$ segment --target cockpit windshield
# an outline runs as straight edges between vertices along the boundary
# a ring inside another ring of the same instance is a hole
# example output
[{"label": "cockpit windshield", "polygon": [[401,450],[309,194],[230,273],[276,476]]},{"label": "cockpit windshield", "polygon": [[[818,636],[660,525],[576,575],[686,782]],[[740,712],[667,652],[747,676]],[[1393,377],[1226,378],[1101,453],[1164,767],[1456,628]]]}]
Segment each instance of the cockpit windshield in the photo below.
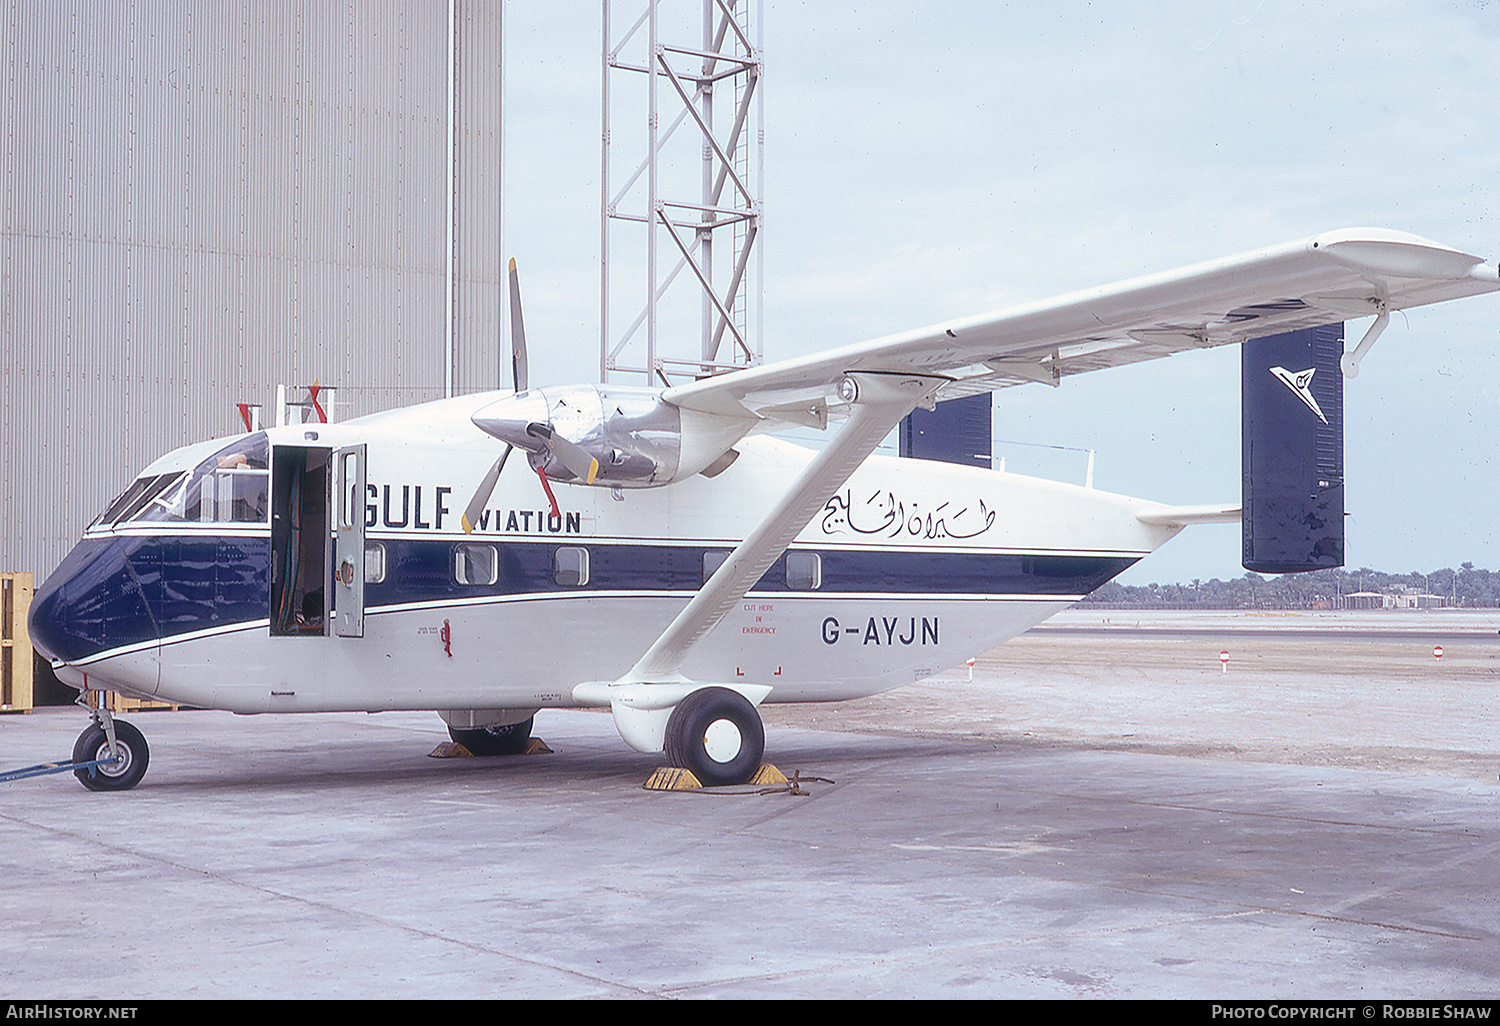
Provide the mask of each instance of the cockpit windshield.
[{"label": "cockpit windshield", "polygon": [[264,431],[239,438],[200,463],[190,474],[182,471],[141,477],[101,515],[95,526],[109,526],[130,522],[177,522],[266,523],[269,506],[269,443]]},{"label": "cockpit windshield", "polygon": [[127,519],[140,511],[143,505],[148,502],[175,481],[183,476],[182,471],[161,475],[149,475],[138,478],[119,496],[114,500],[91,526],[96,527],[106,527]]}]

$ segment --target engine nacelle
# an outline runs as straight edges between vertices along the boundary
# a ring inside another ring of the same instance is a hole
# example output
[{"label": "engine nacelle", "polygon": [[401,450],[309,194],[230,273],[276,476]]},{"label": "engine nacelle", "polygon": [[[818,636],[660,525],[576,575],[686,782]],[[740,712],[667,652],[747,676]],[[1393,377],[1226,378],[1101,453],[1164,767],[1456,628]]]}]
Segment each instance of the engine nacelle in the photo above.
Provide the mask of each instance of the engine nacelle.
[{"label": "engine nacelle", "polygon": [[547,446],[545,434],[534,431],[537,424],[575,444],[598,462],[599,469],[593,484],[614,487],[656,487],[689,477],[722,462],[732,446],[754,426],[754,422],[685,410],[664,401],[657,389],[587,385],[530,390],[494,401],[474,414],[471,420],[484,431],[528,453],[531,465],[544,471],[550,480],[582,483]]}]

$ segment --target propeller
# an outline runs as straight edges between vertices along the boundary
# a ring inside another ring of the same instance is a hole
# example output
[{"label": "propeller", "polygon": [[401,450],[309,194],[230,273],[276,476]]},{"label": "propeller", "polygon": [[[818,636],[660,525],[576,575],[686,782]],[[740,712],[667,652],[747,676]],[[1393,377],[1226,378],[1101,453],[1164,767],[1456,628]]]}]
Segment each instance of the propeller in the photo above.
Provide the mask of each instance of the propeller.
[{"label": "propeller", "polygon": [[475,494],[461,517],[462,528],[466,534],[473,533],[475,523],[490,499],[504,465],[513,448],[508,442],[501,455],[482,480]]},{"label": "propeller", "polygon": [[[512,367],[514,392],[518,394],[528,389],[528,363],[518,274],[516,261],[513,257],[509,262]],[[492,495],[504,466],[513,448],[508,442],[501,455],[482,480],[461,518],[462,527],[465,533],[472,533],[476,522]]]},{"label": "propeller", "polygon": [[521,299],[516,261],[513,257],[509,263],[510,308],[511,316],[513,381],[515,392],[519,393],[528,390],[528,367]]},{"label": "propeller", "polygon": [[[534,446],[522,442],[522,447],[533,453],[533,464],[556,517],[561,515],[542,464],[549,457],[554,457],[581,482],[592,485],[599,474],[599,462],[575,443],[558,434],[546,423],[525,421],[525,437],[533,442]],[[513,380],[517,397],[528,391],[528,366],[522,306],[516,260],[510,259],[509,272]],[[461,517],[464,533],[473,533],[477,522],[490,500],[504,466],[515,444],[507,440],[505,449],[484,477]],[[545,415],[545,398],[537,393],[535,410]],[[531,400],[520,400],[523,405]]]},{"label": "propeller", "polygon": [[526,427],[527,434],[543,443],[542,452],[554,455],[579,480],[586,484],[593,484],[599,472],[598,461],[579,446],[553,431],[549,426],[538,423],[531,423]]}]

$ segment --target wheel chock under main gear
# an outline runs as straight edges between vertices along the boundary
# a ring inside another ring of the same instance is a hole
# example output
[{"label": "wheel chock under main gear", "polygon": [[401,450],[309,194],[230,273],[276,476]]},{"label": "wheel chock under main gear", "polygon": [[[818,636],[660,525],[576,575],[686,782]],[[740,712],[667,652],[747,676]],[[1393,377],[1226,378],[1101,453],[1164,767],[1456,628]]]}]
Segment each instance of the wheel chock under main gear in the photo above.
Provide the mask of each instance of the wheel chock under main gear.
[{"label": "wheel chock under main gear", "polygon": [[[702,790],[704,786],[692,772],[686,769],[675,767],[658,767],[643,786],[645,790],[684,791]],[[788,779],[773,765],[766,763],[761,765],[746,783],[755,786],[776,786],[789,783]]]},{"label": "wheel chock under main gear", "polygon": [[788,778],[772,764],[764,763],[757,770],[747,783],[757,786],[776,786],[789,783]]},{"label": "wheel chock under main gear", "polygon": [[682,791],[701,790],[703,786],[696,776],[689,770],[676,767],[658,767],[642,787],[649,790]]},{"label": "wheel chock under main gear", "polygon": [[[450,741],[439,745],[427,756],[433,758],[471,758],[475,756],[468,748],[459,743]],[[552,754],[553,750],[541,739],[533,737],[529,739],[526,749],[518,754],[527,755]]]}]

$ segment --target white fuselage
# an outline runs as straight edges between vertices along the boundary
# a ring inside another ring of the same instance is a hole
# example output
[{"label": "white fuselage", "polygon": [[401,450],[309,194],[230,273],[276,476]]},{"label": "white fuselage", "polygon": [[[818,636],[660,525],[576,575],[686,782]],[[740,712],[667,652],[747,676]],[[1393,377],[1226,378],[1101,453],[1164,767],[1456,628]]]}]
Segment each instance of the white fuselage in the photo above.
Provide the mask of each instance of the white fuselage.
[{"label": "white fuselage", "polygon": [[[717,565],[711,553],[727,553],[755,526],[813,455],[807,449],[761,435],[739,442],[740,458],[725,472],[656,488],[616,489],[553,483],[562,516],[553,516],[538,478],[521,458],[511,460],[473,534],[464,534],[458,516],[496,456],[498,445],[468,420],[484,397],[464,397],[339,424],[276,428],[269,432],[271,447],[365,447],[365,583],[363,637],[274,635],[270,613],[191,617],[232,579],[269,578],[269,539],[269,523],[127,522],[89,531],[84,544],[108,538],[136,547],[133,566],[149,604],[153,586],[164,594],[156,637],[82,655],[59,668],[66,678],[185,704],[244,712],[419,709],[496,710],[592,704],[583,685],[620,679],[674,617]],[[769,702],[831,701],[864,696],[937,673],[1033,627],[1172,537],[1179,528],[1147,525],[1136,518],[1155,503],[1008,473],[914,460],[872,456],[828,502],[787,551],[802,554],[792,572],[780,560],[688,656],[682,671],[692,681],[770,686]],[[205,599],[172,606],[174,553],[216,566],[195,571]],[[147,474],[193,466],[209,450],[198,445],[161,459]],[[587,580],[575,584],[567,571],[585,559]]]}]

